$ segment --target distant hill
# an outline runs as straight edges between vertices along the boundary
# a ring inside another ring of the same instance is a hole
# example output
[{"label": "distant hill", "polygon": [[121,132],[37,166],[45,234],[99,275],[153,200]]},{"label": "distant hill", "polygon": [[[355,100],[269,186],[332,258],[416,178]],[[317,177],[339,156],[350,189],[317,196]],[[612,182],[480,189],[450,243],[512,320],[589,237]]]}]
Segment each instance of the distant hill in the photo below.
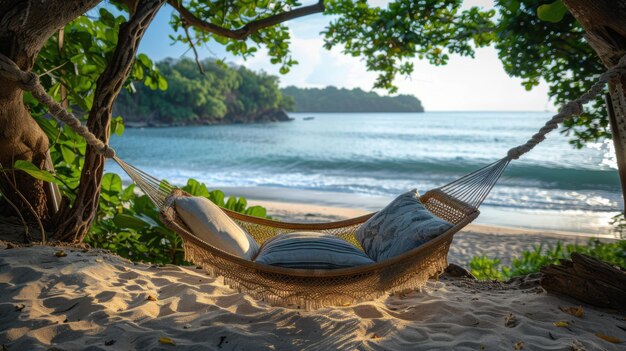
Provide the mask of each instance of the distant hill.
[{"label": "distant hill", "polygon": [[167,79],[168,90],[154,90],[139,82],[134,82],[135,92],[122,91],[114,106],[114,115],[122,115],[127,126],[167,126],[209,124],[255,123],[263,122],[286,121],[290,120],[285,110],[292,108],[292,99],[284,99],[279,90],[277,77],[235,66],[225,66],[210,59],[203,60],[204,74],[200,72],[195,62],[187,58],[181,59],[165,59],[156,64],[162,75]]},{"label": "distant hill", "polygon": [[366,92],[359,88],[351,89],[341,89],[331,86],[322,89],[316,88],[299,88],[292,86],[281,89],[282,95],[293,98],[295,103],[294,112],[424,112],[421,101],[413,95],[381,96],[374,92]]}]

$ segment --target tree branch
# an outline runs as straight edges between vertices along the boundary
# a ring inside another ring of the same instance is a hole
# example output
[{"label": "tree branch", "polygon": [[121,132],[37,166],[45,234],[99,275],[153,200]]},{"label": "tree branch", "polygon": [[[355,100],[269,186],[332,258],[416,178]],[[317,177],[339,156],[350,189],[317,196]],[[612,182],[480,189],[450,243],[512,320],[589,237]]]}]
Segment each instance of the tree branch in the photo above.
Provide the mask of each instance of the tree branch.
[{"label": "tree branch", "polygon": [[202,75],[206,75],[202,65],[200,61],[198,52],[195,46],[189,33],[188,26],[184,21],[183,23],[183,28],[190,46],[195,56],[195,60],[199,70]]},{"label": "tree branch", "polygon": [[167,3],[177,10],[185,22],[200,30],[216,34],[225,37],[237,40],[245,40],[252,34],[262,29],[297,18],[323,12],[325,8],[322,0],[315,4],[298,8],[293,10],[277,14],[261,19],[250,22],[238,29],[228,29],[205,21],[199,18],[183,6],[181,1],[177,0],[167,0]]}]

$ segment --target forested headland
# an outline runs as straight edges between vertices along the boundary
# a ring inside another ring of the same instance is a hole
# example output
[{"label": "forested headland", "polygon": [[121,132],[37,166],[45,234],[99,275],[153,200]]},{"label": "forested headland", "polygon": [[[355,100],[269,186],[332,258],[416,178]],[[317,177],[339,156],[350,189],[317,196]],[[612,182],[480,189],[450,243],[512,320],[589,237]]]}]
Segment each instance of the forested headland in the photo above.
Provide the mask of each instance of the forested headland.
[{"label": "forested headland", "polygon": [[322,89],[316,88],[299,88],[290,86],[281,90],[284,95],[293,98],[295,104],[293,112],[402,112],[424,112],[421,101],[413,95],[381,96],[374,92],[366,92],[359,88],[351,89],[342,89],[331,86]]},{"label": "forested headland", "polygon": [[114,115],[123,115],[126,126],[168,126],[175,125],[252,123],[290,120],[285,111],[293,108],[293,101],[289,98],[284,98],[278,87],[278,77],[261,72],[254,72],[243,67],[228,66],[209,59],[201,61],[203,73],[195,62],[189,59],[184,58],[179,60],[166,59],[156,64],[157,68],[167,81],[168,88],[164,90],[154,89],[140,82],[133,82],[134,92],[125,91],[121,93],[114,107]]},{"label": "forested headland", "polygon": [[411,95],[381,96],[373,92],[366,92],[360,89],[342,89],[331,86],[322,89],[289,87],[280,90],[278,86],[278,77],[261,72],[254,72],[244,67],[230,66],[208,59],[201,62],[203,73],[192,59],[166,59],[156,64],[157,68],[167,82],[167,90],[155,89],[155,85],[148,82],[133,82],[130,91],[123,91],[116,102],[113,114],[123,116],[126,126],[167,126],[205,124],[223,124],[286,121],[291,120],[285,111],[304,112],[424,112],[420,100]]}]

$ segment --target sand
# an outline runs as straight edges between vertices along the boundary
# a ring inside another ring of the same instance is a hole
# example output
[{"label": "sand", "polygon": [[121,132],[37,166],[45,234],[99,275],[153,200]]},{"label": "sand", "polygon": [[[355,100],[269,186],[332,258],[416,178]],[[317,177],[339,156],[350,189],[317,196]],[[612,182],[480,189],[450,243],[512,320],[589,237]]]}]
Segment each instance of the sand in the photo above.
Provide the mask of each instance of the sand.
[{"label": "sand", "polygon": [[[55,257],[59,248],[37,246],[0,250],[0,344],[11,350],[128,350],[176,349],[181,350],[513,350],[516,343],[522,342],[525,350],[570,350],[573,345],[580,345],[589,350],[620,350],[625,346],[611,343],[596,337],[597,332],[626,339],[624,316],[586,306],[583,319],[563,313],[558,307],[575,306],[575,302],[546,294],[531,281],[523,288],[496,283],[478,283],[461,279],[445,279],[431,283],[421,292],[414,292],[401,297],[386,297],[353,306],[306,311],[270,306],[232,290],[195,268],[170,266],[161,267],[139,264],[96,250],[87,252],[66,248],[67,257]],[[509,327],[505,326],[505,317],[512,313],[517,321]],[[556,321],[569,321],[569,328],[554,326]],[[171,340],[175,345],[162,343]]]},{"label": "sand", "polygon": [[[507,284],[446,277],[429,283],[422,291],[399,296],[387,296],[352,306],[327,308],[309,311],[270,306],[224,286],[220,278],[211,278],[195,267],[157,266],[134,263],[103,251],[41,246],[8,248],[0,242],[0,350],[314,350],[515,350],[516,344],[524,350],[625,350],[626,343],[613,344],[595,335],[599,332],[626,340],[626,319],[623,314],[582,305],[586,315],[580,318],[567,314],[559,308],[580,305],[576,301],[545,293],[533,278]],[[582,238],[555,233],[548,234],[508,228],[473,226],[456,236],[449,260],[464,264],[473,254],[484,254],[510,260],[513,254],[537,242],[578,241]],[[323,220],[327,216],[341,216],[336,209],[290,207],[276,204],[268,207],[272,216],[290,219],[306,218]],[[554,326],[559,320],[568,322],[568,327]],[[54,254],[62,248],[67,257],[58,257]],[[506,319],[512,313],[515,321],[507,325]]]}]

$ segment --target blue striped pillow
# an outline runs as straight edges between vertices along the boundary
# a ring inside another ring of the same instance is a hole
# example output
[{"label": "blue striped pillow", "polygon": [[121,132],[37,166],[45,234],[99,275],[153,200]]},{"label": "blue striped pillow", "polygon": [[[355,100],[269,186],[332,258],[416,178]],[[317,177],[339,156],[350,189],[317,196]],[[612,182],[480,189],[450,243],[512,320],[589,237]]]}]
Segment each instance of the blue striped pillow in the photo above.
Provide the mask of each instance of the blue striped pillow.
[{"label": "blue striped pillow", "polygon": [[313,232],[294,232],[292,233],[280,234],[264,243],[258,255],[255,260],[258,263],[288,268],[311,269],[335,269],[352,267],[374,263],[366,254],[346,241],[342,239],[332,235]]}]

